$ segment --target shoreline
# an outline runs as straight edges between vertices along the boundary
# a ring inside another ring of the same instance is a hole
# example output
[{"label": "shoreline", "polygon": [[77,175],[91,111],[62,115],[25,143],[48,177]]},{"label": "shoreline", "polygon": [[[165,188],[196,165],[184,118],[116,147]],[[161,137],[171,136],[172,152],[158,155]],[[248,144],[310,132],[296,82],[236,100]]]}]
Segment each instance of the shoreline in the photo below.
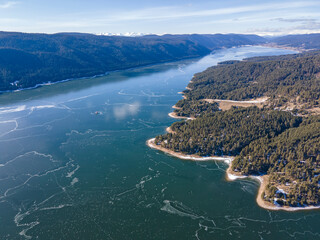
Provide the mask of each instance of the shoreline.
[{"label": "shoreline", "polygon": [[[217,156],[203,157],[196,155],[188,155],[170,150],[162,147],[154,143],[155,138],[147,140],[146,144],[151,148],[161,151],[165,153],[183,160],[198,161],[208,161],[212,160],[217,161],[222,161],[229,165],[225,174],[225,180],[231,182],[240,179],[247,179],[247,178],[258,181],[259,185],[258,192],[256,196],[256,202],[258,206],[267,210],[278,211],[287,211],[289,212],[313,210],[320,209],[320,206],[293,207],[286,206],[280,207],[276,206],[270,202],[263,200],[261,196],[265,189],[267,184],[268,179],[268,175],[255,176],[251,175],[246,176],[242,175],[237,175],[232,172],[231,168],[231,164],[234,158],[235,157],[221,157]],[[166,129],[169,133],[171,131],[170,127]]]},{"label": "shoreline", "polygon": [[178,116],[175,112],[172,112],[168,113],[168,116],[175,119],[181,119],[194,120],[195,118],[190,117]]},{"label": "shoreline", "polygon": [[[0,94],[9,93],[13,93],[28,90],[36,89],[43,86],[53,85],[55,84],[67,82],[71,81],[84,79],[89,78],[87,79],[92,79],[105,76],[115,72],[131,70],[135,70],[140,68],[154,66],[162,64],[173,63],[186,60],[197,59],[205,56],[207,55],[202,55],[200,56],[192,56],[184,58],[177,60],[162,62],[147,64],[139,66],[120,69],[108,71],[104,73],[94,75],[79,77],[72,78],[68,78],[56,81],[51,82],[51,81],[40,83],[37,84],[33,86],[11,90],[4,90],[0,91]],[[297,51],[300,53],[307,51],[306,49],[301,49],[292,47],[288,47],[279,45],[271,46],[267,44],[258,44],[256,45],[243,45],[237,46],[235,47],[253,46],[258,46],[270,48],[274,48],[290,50]],[[206,54],[209,55],[216,51],[214,50],[210,52],[212,53]],[[193,81],[191,80],[188,82],[190,83]],[[220,49],[216,49],[219,50],[224,49],[222,48]],[[185,98],[184,94],[183,97]],[[185,88],[188,89],[188,87]],[[183,94],[182,91],[181,94]]]},{"label": "shoreline", "polygon": [[177,133],[170,128],[172,127],[167,127],[166,130],[169,134],[170,133],[174,134]]},{"label": "shoreline", "polygon": [[181,61],[183,61],[201,58],[211,54],[212,53],[210,53],[206,55],[196,56],[192,56],[183,58],[176,60],[160,62],[141,65],[139,66],[132,67],[107,71],[104,73],[99,74],[80,77],[72,77],[56,81],[50,81],[41,83],[37,83],[36,85],[28,87],[15,89],[13,90],[4,90],[0,91],[0,94],[9,93],[21,92],[22,91],[35,89],[39,88],[43,86],[48,86],[56,84],[63,83],[71,81],[86,79],[93,79],[106,76],[112,73],[114,73],[124,71],[128,71],[140,69],[140,68],[151,67],[163,64],[177,63]]},{"label": "shoreline", "polygon": [[172,156],[185,160],[202,161],[215,160],[219,161],[223,161],[230,164],[233,159],[233,157],[221,157],[217,156],[203,157],[196,155],[188,155],[170,150],[162,147],[154,143],[155,138],[154,138],[147,140],[146,144],[150,147],[150,148],[159,150]]},{"label": "shoreline", "polygon": [[237,175],[232,172],[231,167],[231,163],[230,163],[228,168],[226,171],[226,180],[231,182],[240,179],[245,179],[247,178],[259,181],[259,187],[258,192],[256,198],[256,202],[260,207],[268,210],[279,211],[279,210],[291,212],[307,210],[311,210],[320,209],[320,206],[315,206],[297,207],[281,206],[283,207],[275,206],[273,203],[265,201],[262,197],[262,194],[265,190],[268,181],[269,175],[265,175],[257,176],[250,175],[246,176],[242,175]]},{"label": "shoreline", "polygon": [[[268,180],[268,175],[255,176],[251,175],[246,176],[244,175],[236,175],[231,169],[231,164],[234,158],[235,157],[223,157],[215,156],[205,157],[201,157],[197,155],[188,155],[170,150],[162,147],[154,143],[155,138],[147,140],[146,144],[151,148],[161,151],[165,153],[183,160],[200,161],[208,161],[213,160],[218,161],[222,161],[229,165],[226,171],[225,176],[226,181],[234,181],[240,179],[245,179],[247,178],[259,181],[259,185],[258,192],[256,196],[256,202],[258,206],[267,210],[278,211],[285,211],[289,212],[302,211],[313,210],[320,209],[320,206],[293,207],[286,206],[280,207],[276,206],[272,203],[264,200],[261,195],[265,190]],[[173,112],[168,114],[170,117],[180,119],[178,118],[191,119],[189,118],[176,116]],[[167,127],[166,130],[169,133],[174,133],[171,128],[172,127]]]}]

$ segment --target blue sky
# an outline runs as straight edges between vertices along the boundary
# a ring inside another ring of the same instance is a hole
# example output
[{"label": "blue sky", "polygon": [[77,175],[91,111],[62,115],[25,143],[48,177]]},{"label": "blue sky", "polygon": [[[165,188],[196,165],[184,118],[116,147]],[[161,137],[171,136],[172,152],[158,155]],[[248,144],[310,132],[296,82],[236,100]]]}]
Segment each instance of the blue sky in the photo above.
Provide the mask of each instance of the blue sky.
[{"label": "blue sky", "polygon": [[0,31],[43,32],[47,33],[64,32],[78,32],[97,33],[106,32],[117,33],[136,32],[161,34],[166,33],[176,34],[189,33],[236,33],[270,35],[294,34],[320,32],[320,0],[267,1],[253,0],[244,1],[240,0],[199,0],[195,1],[187,0],[114,0],[72,0],[0,0]]}]

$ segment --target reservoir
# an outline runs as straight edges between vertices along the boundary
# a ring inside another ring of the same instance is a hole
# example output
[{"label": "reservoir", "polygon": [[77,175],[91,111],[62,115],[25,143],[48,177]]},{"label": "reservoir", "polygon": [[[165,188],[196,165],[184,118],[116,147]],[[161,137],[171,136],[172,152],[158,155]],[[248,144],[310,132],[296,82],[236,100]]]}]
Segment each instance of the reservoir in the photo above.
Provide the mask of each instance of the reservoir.
[{"label": "reservoir", "polygon": [[177,120],[169,117],[173,105],[183,97],[177,93],[183,91],[194,74],[220,62],[233,59],[240,60],[247,57],[277,55],[295,53],[289,50],[252,46],[219,50],[203,58],[156,65],[122,71],[112,72],[104,76],[82,79],[45,86],[34,89],[0,95],[0,239],[193,239],[320,239],[320,210],[292,212],[270,211],[260,208],[256,203],[256,199],[259,183],[252,180],[242,180],[231,182],[225,180],[226,163],[216,161],[203,161],[199,162],[182,160],[150,148],[146,144],[147,140],[165,132],[165,129]]}]

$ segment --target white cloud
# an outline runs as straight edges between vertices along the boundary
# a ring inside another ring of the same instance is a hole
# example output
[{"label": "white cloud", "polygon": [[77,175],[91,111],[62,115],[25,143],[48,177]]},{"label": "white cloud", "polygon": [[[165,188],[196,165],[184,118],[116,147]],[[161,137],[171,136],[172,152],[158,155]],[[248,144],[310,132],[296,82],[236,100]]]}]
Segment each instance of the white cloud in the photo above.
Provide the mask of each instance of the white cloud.
[{"label": "white cloud", "polygon": [[202,10],[191,10],[188,8],[184,8],[176,6],[167,6],[151,8],[138,9],[130,11],[115,11],[99,15],[104,15],[109,17],[100,17],[92,18],[87,16],[91,13],[85,13],[81,20],[75,20],[71,15],[72,20],[65,19],[61,22],[53,21],[44,21],[50,26],[56,27],[63,26],[77,27],[84,26],[102,26],[112,24],[136,21],[170,21],[174,19],[194,18],[226,16],[236,14],[242,14],[262,12],[270,12],[293,9],[297,8],[298,9],[305,7],[316,6],[320,6],[320,2],[305,1],[299,2],[282,3],[260,4],[244,6],[221,8]]},{"label": "white cloud", "polygon": [[264,35],[279,36],[283,35],[300,34],[320,33],[320,23],[318,22],[312,22],[310,23],[306,23],[298,26],[288,27],[268,28],[261,28],[249,29],[245,32],[251,34]]},{"label": "white cloud", "polygon": [[6,9],[12,7],[17,4],[19,3],[14,1],[10,1],[5,3],[0,3],[0,9]]},{"label": "white cloud", "polygon": [[182,18],[195,17],[206,17],[223,15],[244,13],[261,11],[266,12],[266,11],[285,10],[297,8],[309,7],[316,6],[320,6],[320,2],[306,1],[297,2],[283,3],[260,4],[254,5],[250,5],[241,7],[221,8],[205,10],[193,11],[187,11],[187,9],[181,9],[181,7],[167,7],[151,8],[132,11],[126,12],[117,12],[116,14],[104,19],[100,19],[100,21],[109,21],[113,22],[135,20],[162,20]]},{"label": "white cloud", "polygon": [[115,118],[121,120],[119,119],[124,119],[126,117],[131,115],[132,116],[137,114],[140,108],[140,104],[139,102],[135,102],[131,104],[126,104],[122,106],[118,106],[113,108]]},{"label": "white cloud", "polygon": [[317,20],[313,18],[275,18],[270,20],[273,20],[271,21],[287,22],[291,23],[302,22],[313,22]]}]

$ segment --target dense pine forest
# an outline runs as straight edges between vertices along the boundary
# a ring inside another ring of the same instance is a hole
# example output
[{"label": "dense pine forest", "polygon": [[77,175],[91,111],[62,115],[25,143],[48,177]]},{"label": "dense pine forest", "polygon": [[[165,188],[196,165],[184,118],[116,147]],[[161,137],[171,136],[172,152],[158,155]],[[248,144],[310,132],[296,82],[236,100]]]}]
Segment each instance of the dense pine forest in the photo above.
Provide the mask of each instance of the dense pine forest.
[{"label": "dense pine forest", "polygon": [[[271,201],[276,194],[278,198],[277,202],[286,205],[294,206],[311,205],[315,205],[319,204],[320,194],[320,190],[319,186],[320,180],[320,116],[311,120],[307,119],[298,127],[290,129],[286,131],[274,138],[265,137],[252,142],[246,147],[241,152],[234,160],[232,166],[233,170],[247,175],[270,174],[269,184],[263,197],[267,200]],[[273,185],[276,185],[285,190],[285,194],[281,193],[277,193],[278,189]]]},{"label": "dense pine forest", "polygon": [[186,97],[193,100],[206,99],[215,99],[246,100],[266,96],[270,97],[269,103],[275,107],[279,107],[291,103],[300,108],[306,108],[315,107],[319,105],[320,93],[320,51],[296,55],[289,55],[281,57],[262,57],[250,59],[232,64],[222,64],[209,68],[203,72],[196,74],[188,86],[190,90],[184,91]]},{"label": "dense pine forest", "polygon": [[[307,206],[320,204],[320,118],[319,111],[311,111],[319,108],[320,96],[320,51],[299,54],[273,57],[265,57],[251,58],[244,61],[227,61],[195,75],[185,91],[185,98],[177,103],[175,112],[179,116],[192,116],[196,119],[176,122],[171,126],[173,132],[155,137],[155,143],[161,147],[185,154],[204,156],[236,156],[231,166],[233,174],[250,175],[268,175],[268,183],[262,195],[263,199],[279,205],[295,207]],[[247,100],[265,96],[270,97],[263,107],[234,107],[226,111],[219,110],[218,102],[209,103],[203,99]]]},{"label": "dense pine forest", "polygon": [[213,104],[202,101],[190,100],[182,99],[176,103],[174,112],[177,116],[194,118],[199,116],[208,114],[213,113],[220,110],[217,103],[213,103]]},{"label": "dense pine forest", "polygon": [[235,108],[229,111],[221,111],[214,114],[202,116],[191,121],[183,121],[174,123],[170,128],[176,133],[169,133],[157,137],[156,142],[166,148],[176,151],[182,152],[186,154],[197,154],[201,156],[218,155],[218,156],[225,155],[231,156],[239,154],[242,149],[254,140],[263,137],[274,137],[291,127],[295,127],[299,125],[301,118],[293,116],[287,112],[278,111],[266,109],[260,109],[255,106],[250,108]]}]

